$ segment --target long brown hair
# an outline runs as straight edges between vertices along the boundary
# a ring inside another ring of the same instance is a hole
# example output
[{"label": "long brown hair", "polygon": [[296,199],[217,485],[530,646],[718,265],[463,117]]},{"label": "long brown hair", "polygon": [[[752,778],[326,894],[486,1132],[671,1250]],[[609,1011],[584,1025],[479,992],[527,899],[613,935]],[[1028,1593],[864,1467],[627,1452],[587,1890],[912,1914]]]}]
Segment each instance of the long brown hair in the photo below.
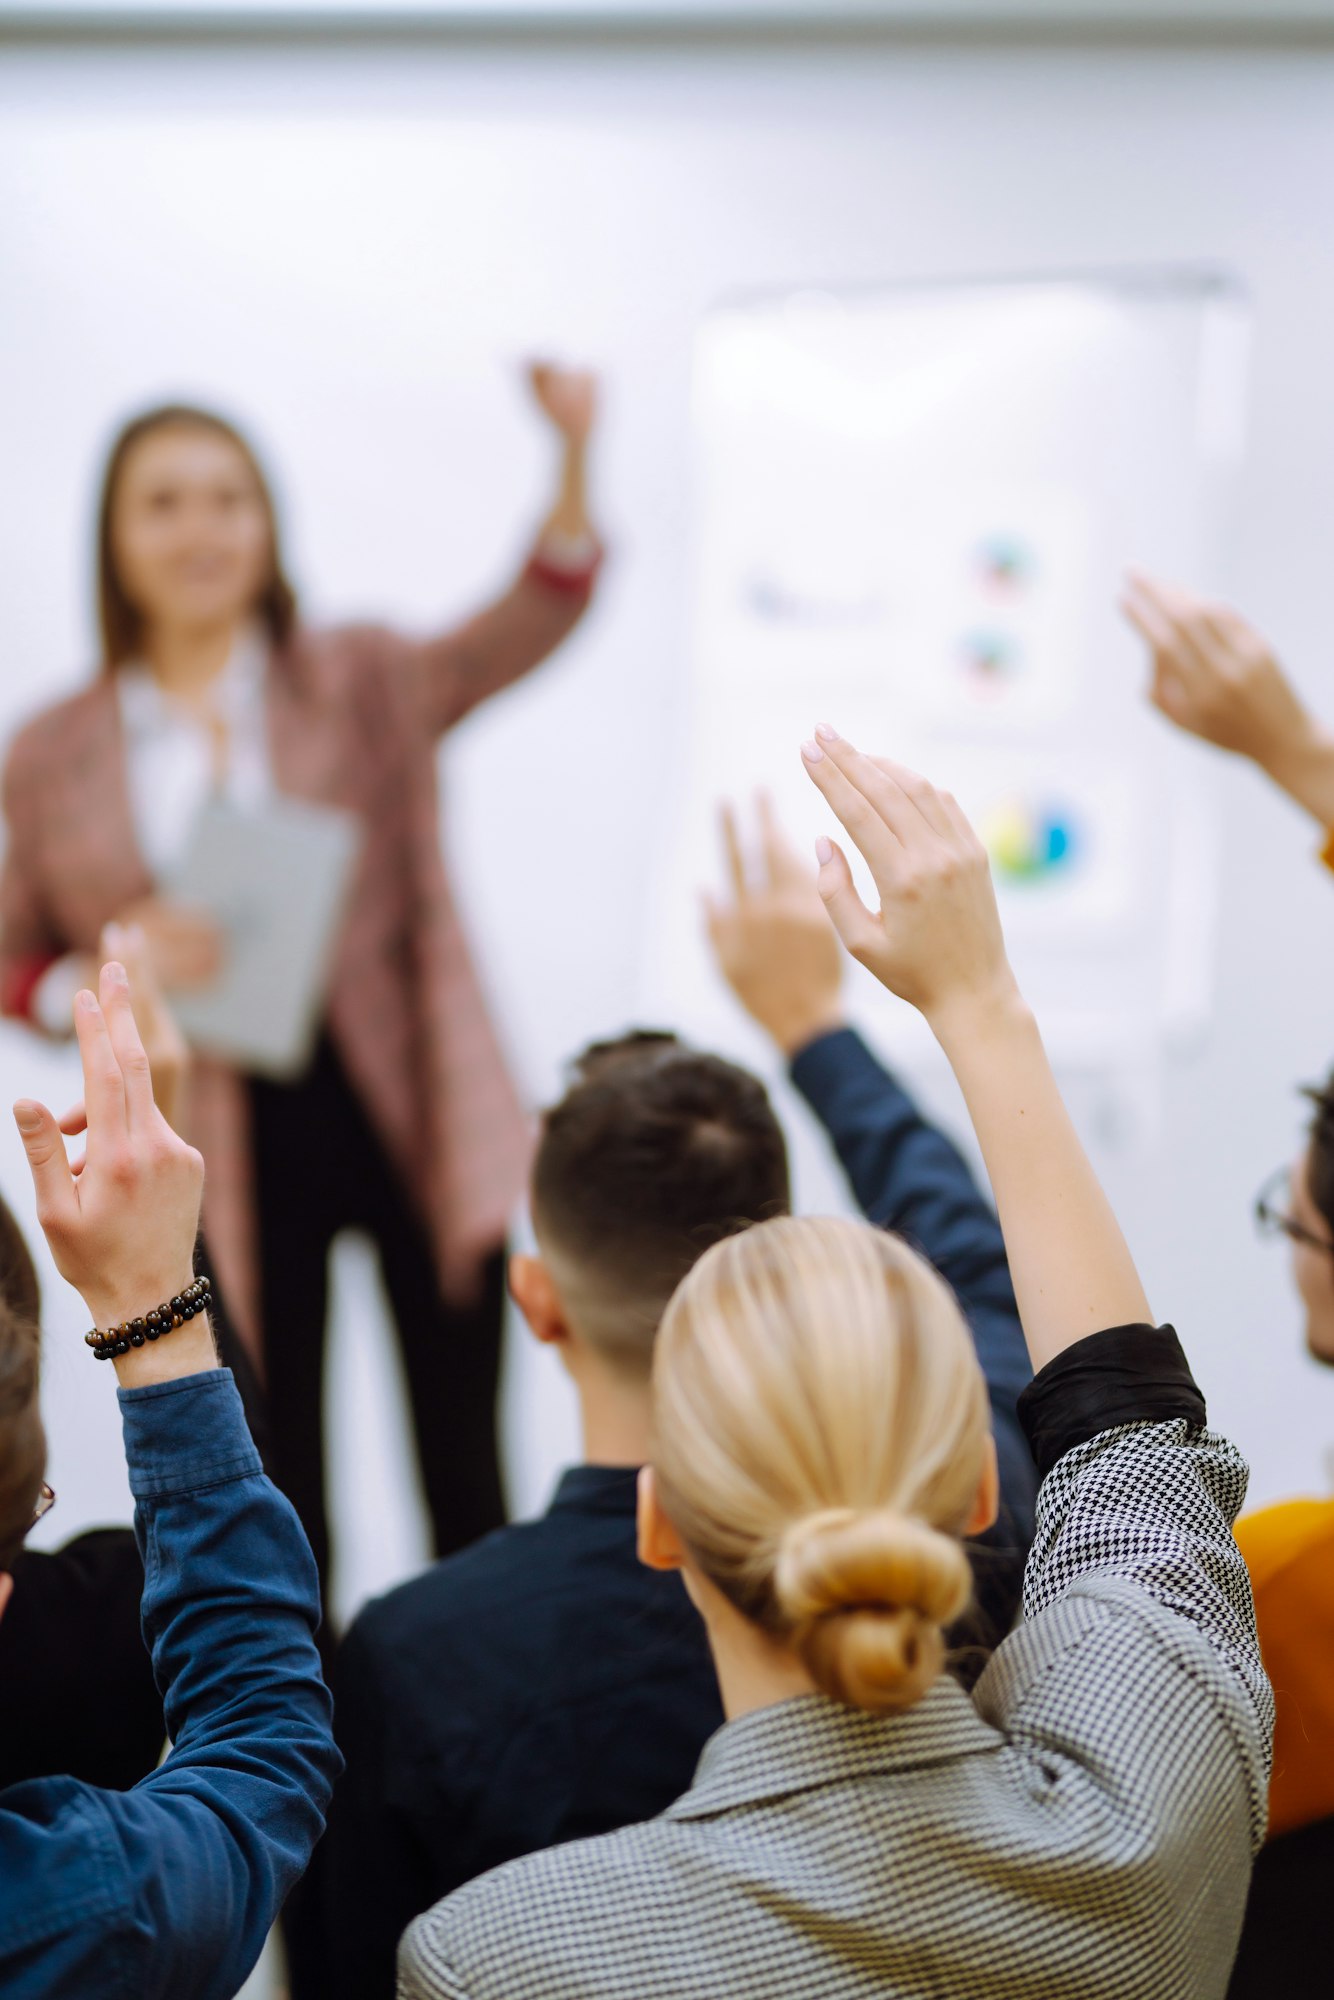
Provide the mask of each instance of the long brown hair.
[{"label": "long brown hair", "polygon": [[0,1198],[0,1570],[9,1568],[21,1543],[45,1464],[45,1440],[39,1406],[40,1294],[36,1271],[19,1225],[7,1205]]},{"label": "long brown hair", "polygon": [[218,413],[189,404],[166,404],[144,411],[125,424],[110,449],[101,486],[97,526],[97,604],[104,666],[111,671],[135,657],[143,644],[143,619],[124,589],[114,551],[113,523],[121,476],[130,453],[139,442],[156,431],[177,427],[207,430],[231,443],[244,458],[258,489],[268,518],[271,554],[270,576],[254,609],[276,646],[287,642],[298,618],[296,596],[285,572],[274,495],[254,449],[238,428]]}]

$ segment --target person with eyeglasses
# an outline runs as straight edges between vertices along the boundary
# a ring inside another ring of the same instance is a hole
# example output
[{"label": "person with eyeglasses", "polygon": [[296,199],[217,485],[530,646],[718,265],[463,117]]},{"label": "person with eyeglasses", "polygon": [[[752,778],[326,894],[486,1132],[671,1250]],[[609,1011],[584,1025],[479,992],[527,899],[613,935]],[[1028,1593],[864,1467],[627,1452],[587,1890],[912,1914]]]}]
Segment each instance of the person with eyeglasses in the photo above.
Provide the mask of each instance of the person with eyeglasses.
[{"label": "person with eyeglasses", "polygon": [[[1306,1497],[1243,1515],[1235,1531],[1251,1571],[1263,1655],[1278,1698],[1274,1769],[1270,1795],[1269,1844],[1261,1853],[1231,1993],[1234,2000],[1271,1994],[1274,1939],[1283,1940],[1286,2000],[1326,1990],[1331,1941],[1318,1933],[1325,1881],[1334,1865],[1334,1500]],[[1334,871],[1334,732],[1310,709],[1289,679],[1270,644],[1238,611],[1133,571],[1127,579],[1120,608],[1150,650],[1149,702],[1175,727],[1214,747],[1250,761],[1313,820],[1323,836],[1318,859]],[[1277,1170],[1256,1198],[1255,1215],[1262,1233],[1288,1238],[1294,1281],[1304,1306],[1306,1347],[1317,1360],[1334,1368],[1334,1077],[1310,1095],[1316,1108],[1308,1142],[1296,1161]],[[1301,1945],[1302,1927],[1314,1923],[1307,1950]]]},{"label": "person with eyeglasses", "polygon": [[[1275,1695],[1276,1720],[1267,1840],[1257,1859],[1228,2000],[1272,2000],[1276,1963],[1281,1963],[1284,2000],[1322,2000],[1328,1989],[1331,1942],[1328,1883],[1334,1870],[1334,1499],[1306,1497],[1271,1505],[1241,1517],[1234,1532],[1250,1572],[1262,1655]],[[1306,1348],[1317,1361],[1334,1369],[1334,1074],[1323,1086],[1306,1091],[1315,1108],[1306,1142],[1296,1158],[1270,1175],[1254,1201],[1255,1222],[1262,1235],[1288,1241],[1293,1278],[1303,1306]]]},{"label": "person with eyeglasses", "polygon": [[[14,1108],[44,1231],[61,1275],[79,1291],[92,1321],[87,1365],[106,1363],[116,1382],[144,1573],[142,1616],[172,1747],[162,1764],[124,1793],[62,1776],[29,1780],[0,1792],[0,1990],[10,2000],[231,2000],[252,1969],[271,1926],[318,1840],[340,1760],[313,1635],[320,1615],[315,1563],[294,1511],[263,1473],[230,1371],[217,1365],[207,1278],[193,1274],[204,1161],[175,1133],[154,1101],[149,1059],[137,1030],[124,966],[112,960],[101,969],[98,995],[82,989],[73,1006],[86,1090],[83,1105],[59,1121],[43,1105],[23,1099]],[[13,1594],[12,1566],[25,1536],[50,1502],[39,1394],[39,1335],[33,1322],[7,1306],[0,1313],[0,1614]],[[82,1700],[94,1717],[111,1700],[94,1647],[83,1660]],[[86,1134],[84,1157],[71,1164],[65,1138]],[[24,1715],[5,1710],[5,1733],[23,1731]]]}]

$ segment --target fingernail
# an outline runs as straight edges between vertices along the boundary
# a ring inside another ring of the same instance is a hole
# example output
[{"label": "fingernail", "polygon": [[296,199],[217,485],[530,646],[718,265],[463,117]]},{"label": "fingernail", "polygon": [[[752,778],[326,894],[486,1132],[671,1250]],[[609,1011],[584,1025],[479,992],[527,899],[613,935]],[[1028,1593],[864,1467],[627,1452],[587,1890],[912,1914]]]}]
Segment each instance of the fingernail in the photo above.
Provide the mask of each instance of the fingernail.
[{"label": "fingernail", "polygon": [[831,841],[823,835],[816,838],[815,847],[818,862],[822,866],[828,863],[832,858],[833,851]]},{"label": "fingernail", "polygon": [[88,1013],[96,1011],[98,1005],[96,997],[92,992],[86,989],[81,989],[75,996],[75,1006],[83,1012]]},{"label": "fingernail", "polygon": [[104,972],[109,975],[112,985],[128,985],[128,976],[124,966],[118,961],[113,959],[107,962],[104,968]]},{"label": "fingernail", "polygon": [[819,723],[816,729],[816,734],[819,739],[826,742],[837,741],[837,732],[832,726],[826,723]]},{"label": "fingernail", "polygon": [[801,747],[803,758],[809,763],[813,764],[823,759],[824,753],[817,743],[812,740],[804,741]]},{"label": "fingernail", "polygon": [[41,1121],[39,1107],[30,1100],[19,1100],[14,1104],[13,1113],[16,1124],[21,1132],[28,1133],[36,1131],[40,1126]]}]

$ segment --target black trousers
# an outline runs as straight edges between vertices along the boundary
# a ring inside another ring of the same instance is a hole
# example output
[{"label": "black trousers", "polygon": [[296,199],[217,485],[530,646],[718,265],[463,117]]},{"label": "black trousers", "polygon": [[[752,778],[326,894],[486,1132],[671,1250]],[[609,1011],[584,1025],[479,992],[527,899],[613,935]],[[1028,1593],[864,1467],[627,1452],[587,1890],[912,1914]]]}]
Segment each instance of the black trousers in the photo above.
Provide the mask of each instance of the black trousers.
[{"label": "black trousers", "polygon": [[274,1478],[292,1501],[310,1539],[324,1588],[329,1566],[323,1413],[329,1254],[335,1235],[350,1228],[367,1233],[377,1248],[406,1375],[421,1473],[437,1554],[448,1554],[503,1523],[505,1517],[496,1436],[496,1410],[505,1283],[503,1246],[488,1259],[476,1303],[453,1307],[442,1298],[427,1233],[326,1036],[305,1076],[291,1083],[250,1080],[271,1459]]}]

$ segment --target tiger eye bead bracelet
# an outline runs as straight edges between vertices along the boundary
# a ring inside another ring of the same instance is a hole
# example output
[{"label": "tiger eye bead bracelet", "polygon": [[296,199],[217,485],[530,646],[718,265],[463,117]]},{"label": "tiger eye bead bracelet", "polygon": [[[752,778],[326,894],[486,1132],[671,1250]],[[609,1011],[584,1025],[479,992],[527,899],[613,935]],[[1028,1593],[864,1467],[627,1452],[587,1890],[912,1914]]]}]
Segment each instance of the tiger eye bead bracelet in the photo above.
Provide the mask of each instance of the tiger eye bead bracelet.
[{"label": "tiger eye bead bracelet", "polygon": [[212,1304],[210,1280],[202,1275],[181,1293],[140,1317],[103,1330],[93,1329],[85,1335],[85,1341],[98,1360],[111,1359],[158,1339],[208,1310]]}]

